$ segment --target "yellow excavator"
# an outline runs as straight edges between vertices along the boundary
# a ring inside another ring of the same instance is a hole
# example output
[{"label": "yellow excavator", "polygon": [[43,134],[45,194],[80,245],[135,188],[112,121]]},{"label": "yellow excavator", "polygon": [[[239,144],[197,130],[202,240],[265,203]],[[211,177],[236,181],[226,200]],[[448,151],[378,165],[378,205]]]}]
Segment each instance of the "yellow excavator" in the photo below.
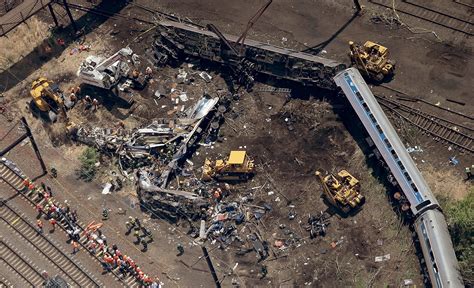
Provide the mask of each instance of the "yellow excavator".
[{"label": "yellow excavator", "polygon": [[58,85],[47,79],[43,77],[41,77],[34,81],[33,81],[30,93],[32,100],[30,103],[30,107],[33,113],[37,115],[41,116],[52,122],[56,121],[59,114],[62,114],[67,121],[67,115],[66,110],[71,108],[74,104],[70,99],[64,96]]},{"label": "yellow excavator", "polygon": [[368,40],[362,47],[352,41],[349,41],[350,51],[349,55],[351,59],[352,64],[367,78],[378,82],[382,82],[387,77],[393,76],[395,68],[395,61],[390,59],[389,58],[389,52],[388,48],[374,42]]},{"label": "yellow excavator", "polygon": [[323,187],[324,197],[329,203],[342,212],[346,214],[361,207],[365,200],[365,197],[360,194],[360,182],[346,170],[342,170],[336,174],[338,175],[331,174],[323,175],[320,171],[316,171],[315,174],[319,179]]},{"label": "yellow excavator", "polygon": [[218,181],[231,181],[246,180],[250,178],[255,172],[255,168],[254,161],[249,159],[246,151],[231,151],[229,156],[227,160],[220,160],[212,161],[206,158],[203,168],[202,180],[207,181],[214,179]]}]

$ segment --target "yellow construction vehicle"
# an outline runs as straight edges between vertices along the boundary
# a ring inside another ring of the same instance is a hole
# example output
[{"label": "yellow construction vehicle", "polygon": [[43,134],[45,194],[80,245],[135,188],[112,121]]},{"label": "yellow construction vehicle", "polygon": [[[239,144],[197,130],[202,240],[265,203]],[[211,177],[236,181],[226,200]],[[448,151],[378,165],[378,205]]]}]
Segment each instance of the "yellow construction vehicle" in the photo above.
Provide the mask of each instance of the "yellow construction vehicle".
[{"label": "yellow construction vehicle", "polygon": [[227,181],[246,180],[252,176],[255,172],[254,161],[249,159],[246,151],[231,151],[229,156],[227,160],[217,160],[214,162],[206,158],[203,168],[202,180],[207,181],[214,179],[220,181]]},{"label": "yellow construction vehicle", "polygon": [[327,201],[345,214],[357,209],[364,203],[365,197],[360,194],[360,184],[358,180],[348,172],[345,170],[341,170],[337,175],[331,174],[323,176],[320,171],[316,171],[315,174],[319,179],[323,187],[324,196]]},{"label": "yellow construction vehicle", "polygon": [[67,119],[66,109],[71,108],[74,104],[69,98],[65,98],[63,94],[58,85],[50,81],[43,77],[41,77],[32,82],[32,87],[30,91],[30,94],[33,99],[30,103],[30,107],[33,113],[46,118],[52,122],[55,122],[57,118],[60,113]]},{"label": "yellow construction vehicle", "polygon": [[393,75],[395,67],[395,61],[390,59],[389,58],[389,53],[388,48],[374,42],[368,41],[362,46],[357,44],[352,41],[349,41],[350,50],[349,54],[353,65],[366,77],[377,82],[382,82],[387,76],[389,77]]}]

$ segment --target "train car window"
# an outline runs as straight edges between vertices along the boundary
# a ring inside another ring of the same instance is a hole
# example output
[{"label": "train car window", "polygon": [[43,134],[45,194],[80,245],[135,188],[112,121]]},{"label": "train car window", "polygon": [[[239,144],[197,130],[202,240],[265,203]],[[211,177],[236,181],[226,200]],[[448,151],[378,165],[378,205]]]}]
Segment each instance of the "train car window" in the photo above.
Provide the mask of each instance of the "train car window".
[{"label": "train car window", "polygon": [[365,103],[362,104],[362,105],[364,108],[366,112],[370,112],[370,110],[367,104]]},{"label": "train car window", "polygon": [[[415,209],[419,210],[428,205],[432,203],[431,202],[430,200],[426,200],[416,206]],[[428,243],[428,245],[431,249],[430,245],[429,240]]]},{"label": "train car window", "polygon": [[412,189],[416,192],[418,192],[418,190],[415,184],[413,183],[411,183],[411,185]]},{"label": "train car window", "polygon": [[405,171],[404,174],[405,177],[410,183],[412,179],[411,178],[408,173],[408,172]]},{"label": "train car window", "polygon": [[390,151],[392,155],[393,155],[395,159],[398,159],[398,155],[396,153],[394,149],[390,149],[392,150]]},{"label": "train car window", "polygon": [[381,125],[376,124],[376,128],[381,135],[383,132],[380,126]]},{"label": "train car window", "polygon": [[397,162],[398,166],[402,169],[400,170],[405,170],[405,168],[401,161],[399,161]]},{"label": "train car window", "polygon": [[361,101],[363,101],[364,100],[362,96],[358,90],[356,93],[357,98]]},{"label": "train car window", "polygon": [[388,139],[386,138],[385,137],[384,141],[386,145],[389,149],[392,147]]},{"label": "train car window", "polygon": [[373,123],[377,123],[376,119],[375,118],[373,115],[374,114],[369,114],[369,117]]}]

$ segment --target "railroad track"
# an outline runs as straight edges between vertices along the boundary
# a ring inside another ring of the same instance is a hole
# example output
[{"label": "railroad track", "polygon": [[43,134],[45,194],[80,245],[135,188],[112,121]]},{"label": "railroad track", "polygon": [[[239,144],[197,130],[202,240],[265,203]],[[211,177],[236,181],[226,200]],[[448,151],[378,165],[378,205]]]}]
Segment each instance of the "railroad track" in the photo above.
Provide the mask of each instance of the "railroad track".
[{"label": "railroad track", "polygon": [[39,234],[35,226],[31,223],[27,217],[18,212],[4,201],[1,201],[0,216],[1,222],[26,242],[46,260],[58,269],[66,280],[69,283],[73,286],[84,287],[102,287],[103,285],[88,271],[68,255],[52,240],[41,234]]},{"label": "railroad track", "polygon": [[[22,193],[23,187],[23,182],[24,176],[21,176],[21,171],[17,170],[6,165],[5,163],[1,162],[0,165],[0,180],[4,182],[21,195],[24,199],[28,201],[33,209],[37,203],[44,205],[44,199],[38,202],[37,195],[30,195]],[[123,286],[128,287],[135,287],[139,286],[139,283],[134,276],[130,275],[123,277],[118,274],[118,268],[112,271],[112,274]],[[81,232],[81,237],[78,242],[82,247],[82,251],[87,251],[86,244],[88,241],[87,237]],[[60,228],[65,231],[68,224],[66,220],[63,218],[58,223]],[[100,265],[100,260],[98,254],[92,254],[88,252],[87,253]],[[80,221],[78,221],[77,224],[79,228],[83,231],[86,225]]]},{"label": "railroad track", "polygon": [[14,287],[12,283],[5,278],[4,276],[0,275],[0,286],[1,288],[8,287]]},{"label": "railroad track", "polygon": [[473,129],[469,127],[455,123],[451,121],[419,110],[394,100],[379,96],[375,96],[379,103],[388,111],[400,117],[404,120],[415,126],[424,132],[432,136],[435,140],[446,143],[453,146],[461,151],[472,153],[474,153],[474,138],[472,135]]},{"label": "railroad track", "polygon": [[[112,13],[108,11],[99,8],[93,7],[88,7],[78,4],[68,3],[69,7],[88,13],[90,13],[105,17],[116,19],[122,18],[123,19],[142,22],[148,24],[156,25],[158,19],[165,19],[178,22],[182,22],[194,25],[202,28],[206,28],[186,18],[181,18],[181,17],[154,9],[152,9],[146,6],[131,2],[129,3],[130,7],[135,7],[153,14],[153,16],[158,16],[153,19],[149,20],[132,16],[119,13]],[[63,3],[59,1],[55,2],[63,8]]]},{"label": "railroad track", "polygon": [[25,283],[23,285],[28,285],[32,287],[38,287],[42,286],[45,281],[42,274],[40,269],[30,261],[31,260],[7,241],[0,238],[0,259],[4,266],[15,274],[17,279]]},{"label": "railroad track", "polygon": [[[404,0],[396,2],[395,10],[399,13],[407,15],[432,23],[457,32],[470,36],[474,36],[474,24],[472,21],[459,18],[431,8],[426,6],[428,4],[419,4],[414,1],[416,0]],[[393,0],[368,0],[372,3],[389,9],[393,9]]]}]

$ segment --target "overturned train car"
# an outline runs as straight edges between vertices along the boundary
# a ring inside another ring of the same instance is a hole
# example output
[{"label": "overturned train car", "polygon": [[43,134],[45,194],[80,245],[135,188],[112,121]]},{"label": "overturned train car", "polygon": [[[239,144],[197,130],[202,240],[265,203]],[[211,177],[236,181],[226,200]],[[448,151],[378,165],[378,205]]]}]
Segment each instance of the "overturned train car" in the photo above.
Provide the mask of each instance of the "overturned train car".
[{"label": "overturned train car", "polygon": [[408,200],[410,209],[414,218],[413,227],[417,234],[427,272],[431,283],[424,283],[428,286],[440,288],[445,287],[464,287],[445,218],[441,211],[437,200],[401,141],[398,135],[357,69],[349,68],[338,74],[334,79],[336,84],[340,87],[361,121],[375,145],[378,153],[383,159],[395,179],[398,186]]},{"label": "overturned train car", "polygon": [[[227,47],[215,33],[194,25],[170,21],[161,21],[158,27],[159,33],[157,39],[154,43],[155,55],[158,62],[165,63],[171,59],[183,59],[188,56],[199,58],[227,66],[234,70],[242,70],[246,73],[272,76],[278,79],[294,81],[304,84],[332,90],[336,88],[332,78],[340,71],[345,69],[346,65],[333,60],[309,54],[275,46],[252,40],[246,40],[243,46],[238,45],[236,49],[242,51],[240,55],[236,55],[232,50]],[[225,38],[234,46],[238,36],[224,34]]]}]

